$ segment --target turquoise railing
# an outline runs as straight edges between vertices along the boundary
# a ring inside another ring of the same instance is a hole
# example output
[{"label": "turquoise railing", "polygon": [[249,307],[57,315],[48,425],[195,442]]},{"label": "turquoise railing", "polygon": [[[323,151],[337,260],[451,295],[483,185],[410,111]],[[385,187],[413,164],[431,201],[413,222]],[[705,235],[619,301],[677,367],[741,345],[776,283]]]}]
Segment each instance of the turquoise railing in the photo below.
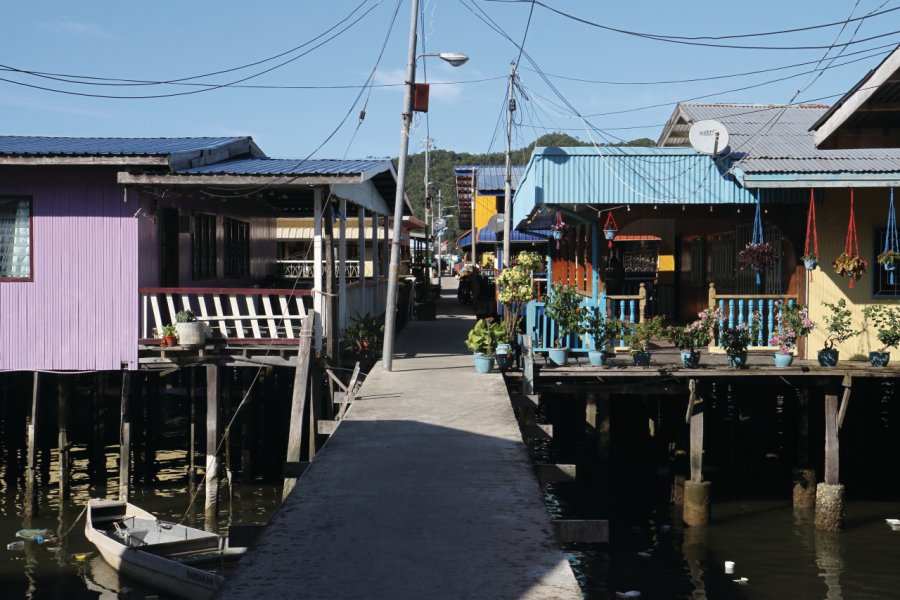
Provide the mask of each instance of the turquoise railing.
[{"label": "turquoise railing", "polygon": [[[528,303],[526,310],[526,332],[532,336],[533,351],[545,352],[555,347],[556,342],[560,335],[559,328],[555,321],[546,316],[544,311],[546,302],[542,301],[533,301]],[[581,336],[570,334],[568,342],[569,353],[586,353],[593,348],[593,339],[588,333]],[[582,309],[591,311],[604,306],[605,298],[598,303],[589,297],[584,297],[581,303]]]},{"label": "turquoise railing", "polygon": [[[763,294],[746,294],[738,295],[717,293],[713,283],[710,283],[709,296],[709,308],[719,307],[722,311],[722,315],[719,321],[719,330],[743,325],[758,326],[756,341],[751,346],[750,350],[769,350],[776,348],[768,343],[773,333],[778,330],[777,321],[777,308],[779,301],[791,305],[795,304],[798,298],[794,295],[782,294],[771,295]],[[710,351],[721,352],[721,337],[709,346]]]}]

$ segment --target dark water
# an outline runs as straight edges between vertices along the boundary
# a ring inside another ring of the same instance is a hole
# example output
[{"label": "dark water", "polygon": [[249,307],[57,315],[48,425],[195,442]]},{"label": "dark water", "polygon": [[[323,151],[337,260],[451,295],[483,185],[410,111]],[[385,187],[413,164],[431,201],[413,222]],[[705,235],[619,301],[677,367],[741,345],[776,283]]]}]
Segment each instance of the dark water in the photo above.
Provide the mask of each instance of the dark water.
[{"label": "dark water", "polygon": [[[22,517],[22,492],[5,488],[0,496],[0,551],[3,555],[0,565],[0,598],[53,599],[124,598],[135,599],[167,597],[137,583],[120,577],[99,556],[84,536],[83,505],[91,497],[116,497],[118,480],[111,477],[103,490],[89,484],[76,474],[71,497],[60,510],[55,477],[51,477],[50,486],[41,488],[38,516],[28,521]],[[203,528],[203,493],[201,488],[193,510],[188,511],[191,499],[186,473],[185,452],[165,451],[158,454],[158,484],[135,487],[132,492],[131,502],[166,520],[180,521],[184,517],[187,524]],[[229,499],[227,489],[223,486],[220,496],[219,532],[225,533],[229,524],[261,524],[267,522],[280,502],[281,486],[261,485],[235,485],[233,498]],[[25,527],[50,529],[58,536],[71,531],[57,542],[39,544],[26,542],[22,551],[9,551],[5,545],[15,540],[15,532]],[[73,473],[86,473],[86,461],[75,461]],[[107,461],[109,472],[115,472],[116,455],[108,454]],[[51,464],[51,473],[55,473],[55,464]]]}]

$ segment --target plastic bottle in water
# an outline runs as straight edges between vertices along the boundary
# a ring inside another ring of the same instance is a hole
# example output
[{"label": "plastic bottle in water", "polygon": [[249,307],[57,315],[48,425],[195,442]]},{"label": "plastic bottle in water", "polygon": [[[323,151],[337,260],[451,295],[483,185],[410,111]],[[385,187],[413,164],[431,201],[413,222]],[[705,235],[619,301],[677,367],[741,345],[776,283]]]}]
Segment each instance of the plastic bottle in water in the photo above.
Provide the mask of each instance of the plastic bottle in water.
[{"label": "plastic bottle in water", "polygon": [[16,551],[23,550],[24,546],[24,541],[20,540],[16,540],[6,545],[8,550]]}]

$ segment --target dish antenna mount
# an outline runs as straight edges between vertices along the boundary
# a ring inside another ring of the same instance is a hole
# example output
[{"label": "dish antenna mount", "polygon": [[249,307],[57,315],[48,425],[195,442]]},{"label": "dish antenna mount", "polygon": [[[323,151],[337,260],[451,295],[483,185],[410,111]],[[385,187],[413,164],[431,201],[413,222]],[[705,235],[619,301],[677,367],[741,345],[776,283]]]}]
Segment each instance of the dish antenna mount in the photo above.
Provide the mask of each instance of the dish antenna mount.
[{"label": "dish antenna mount", "polygon": [[728,147],[729,139],[729,135],[727,130],[723,124],[714,120],[704,120],[694,123],[691,127],[689,133],[689,140],[692,147],[702,153],[716,156],[721,153]]}]

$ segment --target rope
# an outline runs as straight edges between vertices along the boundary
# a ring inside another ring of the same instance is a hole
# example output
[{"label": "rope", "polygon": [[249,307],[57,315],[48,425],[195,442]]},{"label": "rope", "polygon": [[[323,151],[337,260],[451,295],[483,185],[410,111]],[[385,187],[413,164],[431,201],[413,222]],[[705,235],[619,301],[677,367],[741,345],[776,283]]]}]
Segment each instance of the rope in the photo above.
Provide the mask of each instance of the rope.
[{"label": "rope", "polygon": [[756,210],[754,222],[754,227],[751,242],[753,244],[760,244],[764,243],[764,239],[761,215],[761,190],[758,190],[757,195]]},{"label": "rope", "polygon": [[[894,200],[894,191],[892,187],[890,190],[890,198],[884,249],[884,253],[891,252],[898,253],[898,236]],[[894,269],[889,270],[885,269],[888,273],[889,284],[894,286]]]},{"label": "rope", "polygon": [[[611,231],[618,232],[618,226],[613,215],[613,212],[608,212],[606,220],[602,228],[604,232]],[[608,246],[611,250],[613,247],[613,243],[612,239],[609,239]],[[598,211],[598,221],[601,214]]]},{"label": "rope", "polygon": [[84,516],[87,510],[88,506],[86,504],[85,506],[79,515],[68,529],[60,536],[60,540],[67,538],[67,537],[75,527],[83,516]]},{"label": "rope", "polygon": [[806,235],[806,240],[804,248],[804,254],[806,255],[810,254],[810,241],[812,238],[813,244],[813,254],[818,257],[819,253],[818,246],[815,208],[814,195],[814,189],[810,187],[810,197],[808,213],[808,217]]},{"label": "rope", "polygon": [[[850,211],[847,235],[845,242],[844,253],[851,257],[859,257],[858,239],[855,218],[854,196],[855,188],[850,188]],[[854,286],[854,278],[850,276],[850,282],[849,286],[852,290]]]}]

